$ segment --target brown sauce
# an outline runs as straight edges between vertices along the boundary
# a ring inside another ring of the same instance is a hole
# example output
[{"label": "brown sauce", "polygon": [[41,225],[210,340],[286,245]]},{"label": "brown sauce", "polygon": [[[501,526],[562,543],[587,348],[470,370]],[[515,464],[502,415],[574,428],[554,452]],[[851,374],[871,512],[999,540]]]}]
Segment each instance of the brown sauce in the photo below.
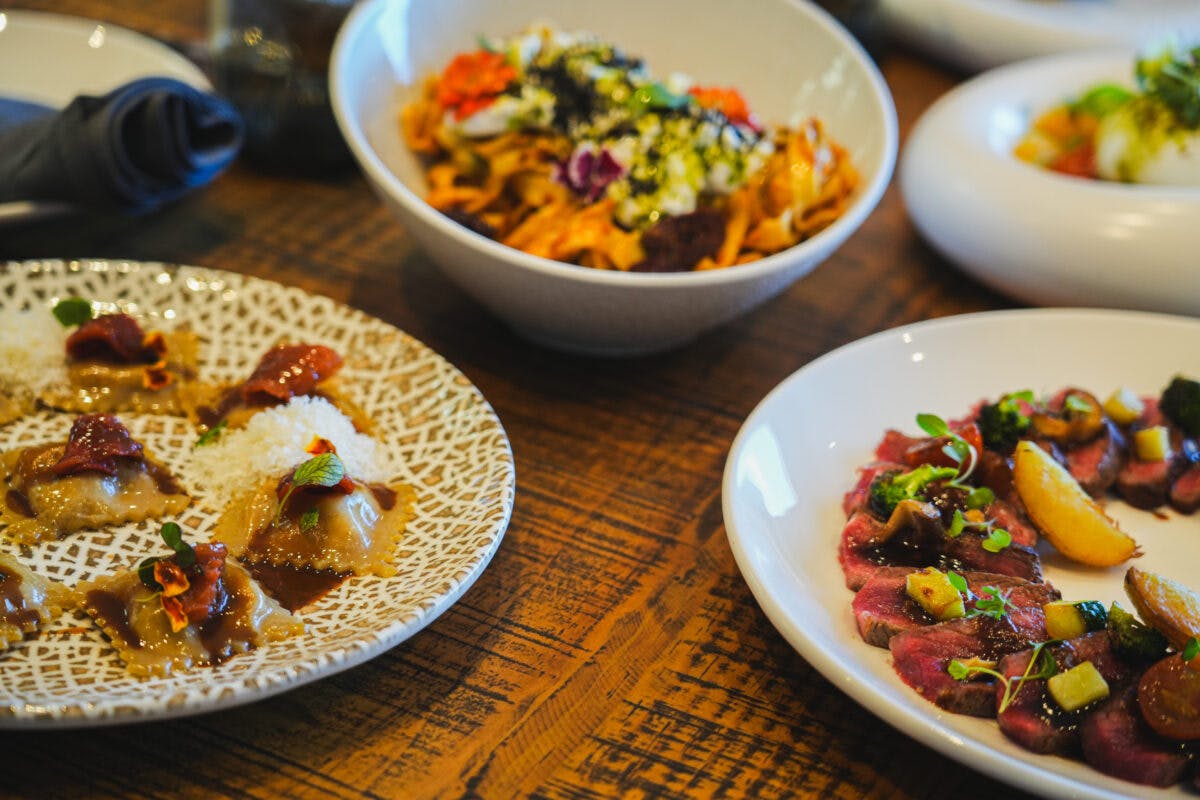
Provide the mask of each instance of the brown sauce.
[{"label": "brown sauce", "polygon": [[6,494],[5,499],[6,508],[15,514],[28,518],[33,518],[37,515],[31,506],[27,497],[22,493],[14,489],[9,489]]},{"label": "brown sauce", "polygon": [[368,487],[381,509],[385,511],[390,510],[394,507],[397,500],[398,494],[395,490],[380,484],[370,484]]},{"label": "brown sauce", "polygon": [[244,640],[245,634],[239,623],[244,619],[249,603],[249,599],[244,592],[228,593],[223,584],[218,586],[219,595],[214,604],[215,611],[206,619],[195,626],[198,636],[214,663],[224,660],[235,654],[230,652],[231,642]]},{"label": "brown sauce", "polygon": [[296,567],[289,565],[276,565],[263,562],[257,562],[247,565],[251,574],[267,592],[286,609],[293,612],[315,602],[339,585],[349,577],[350,573],[341,573],[330,570],[317,570],[307,567]]},{"label": "brown sauce", "polygon": [[109,627],[116,632],[119,636],[130,648],[139,649],[143,647],[144,643],[131,624],[129,618],[125,600],[113,593],[102,589],[91,589],[85,596],[86,606],[95,609],[97,616],[104,619]]},{"label": "brown sauce", "polygon": [[154,481],[159,491],[165,495],[184,494],[184,489],[176,479],[167,469],[152,461],[146,460],[141,462],[143,469]]},{"label": "brown sauce", "polygon": [[36,610],[25,608],[25,599],[21,591],[21,576],[0,566],[0,621],[24,628],[39,623],[40,618]]}]

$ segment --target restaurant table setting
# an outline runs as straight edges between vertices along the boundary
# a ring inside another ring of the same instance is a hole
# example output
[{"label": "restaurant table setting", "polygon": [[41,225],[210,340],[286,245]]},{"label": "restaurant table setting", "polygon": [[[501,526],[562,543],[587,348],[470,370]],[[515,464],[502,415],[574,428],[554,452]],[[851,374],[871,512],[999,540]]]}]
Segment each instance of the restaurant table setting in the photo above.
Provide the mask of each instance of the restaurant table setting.
[{"label": "restaurant table setting", "polygon": [[[887,650],[864,642],[846,551],[863,475],[900,432],[914,452],[928,433],[966,482],[983,450],[963,438],[982,402],[1053,396],[1062,387],[1156,395],[1174,376],[1200,377],[1197,282],[1190,277],[1197,189],[1065,176],[1016,156],[1044,113],[1100,82],[1153,95],[1140,59],[1200,34],[1195,4],[1076,0],[658,2],[339,0],[12,0],[0,10],[0,345],[8,355],[0,409],[22,408],[0,426],[6,496],[0,527],[0,601],[14,605],[11,559],[83,597],[56,617],[24,617],[8,643],[0,602],[0,739],[7,797],[114,797],[1190,797],[1200,780],[1194,743],[1176,747],[1174,779],[1150,787],[1091,767],[1076,747],[1037,755],[1000,725],[926,700]],[[200,343],[179,377],[181,410],[115,412],[191,505],[173,518],[127,516],[93,530],[20,538],[38,514],[19,483],[25,448],[76,434],[46,375],[20,376],[48,338],[70,342],[107,314],[137,319],[143,391],[162,390],[162,330]],[[263,477],[266,531],[283,526],[292,492],[298,536],[375,517],[400,523],[381,560],[255,561],[254,541],[232,551],[267,592],[222,650],[212,629],[174,613],[170,563],[185,571],[248,509]],[[1135,536],[1137,568],[1196,587],[1196,518],[1176,509],[1143,511],[1113,497],[1096,514]],[[1062,599],[1129,604],[1126,566],[1081,567],[1049,533],[1028,553]],[[333,362],[300,361],[322,390],[263,411],[253,385],[271,353],[300,343]],[[606,116],[563,118],[578,96],[540,106],[569,79],[595,81],[618,99]],[[194,655],[157,665],[143,608],[165,615]],[[724,165],[638,160],[685,134]],[[118,613],[104,582],[126,569],[139,593]],[[558,74],[537,59],[537,48],[561,47],[585,64]],[[185,393],[203,380],[227,395],[210,409]],[[520,129],[520,119],[541,114],[567,140]],[[949,536],[997,531],[977,510]],[[342,493],[368,511],[326,522]],[[287,430],[293,405],[326,428]],[[661,240],[672,215],[700,222]],[[515,64],[544,82],[514,88]],[[655,248],[692,256],[665,269]],[[636,200],[657,191],[661,207],[648,213]],[[479,145],[470,125],[497,125]]]}]

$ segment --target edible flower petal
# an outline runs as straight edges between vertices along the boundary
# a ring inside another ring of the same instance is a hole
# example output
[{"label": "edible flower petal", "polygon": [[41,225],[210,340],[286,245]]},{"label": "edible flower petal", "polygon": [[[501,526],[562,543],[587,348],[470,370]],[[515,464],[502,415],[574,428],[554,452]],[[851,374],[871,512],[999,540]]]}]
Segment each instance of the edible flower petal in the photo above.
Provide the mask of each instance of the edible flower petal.
[{"label": "edible flower petal", "polygon": [[182,604],[178,597],[169,597],[164,595],[161,599],[162,607],[168,618],[173,632],[178,632],[186,628],[189,622],[187,614],[184,609]]},{"label": "edible flower petal", "polygon": [[517,77],[517,71],[501,54],[484,50],[461,54],[453,59],[442,74],[438,87],[438,102],[443,108],[453,109],[455,119],[460,121],[491,104]]},{"label": "edible flower petal", "polygon": [[757,133],[763,130],[761,124],[755,115],[751,113],[743,95],[737,90],[733,88],[711,87],[702,87],[694,86],[688,91],[701,107],[718,111],[734,124],[747,126]]},{"label": "edible flower petal", "polygon": [[575,149],[565,163],[557,164],[553,176],[555,180],[567,186],[577,193],[583,195],[588,202],[593,202],[600,198],[609,184],[623,177],[627,171],[607,148],[597,148],[593,143],[583,142]]},{"label": "edible flower petal", "polygon": [[154,563],[153,568],[154,580],[162,587],[161,591],[163,598],[173,598],[187,591],[190,587],[190,583],[183,569],[171,559],[160,559]]}]

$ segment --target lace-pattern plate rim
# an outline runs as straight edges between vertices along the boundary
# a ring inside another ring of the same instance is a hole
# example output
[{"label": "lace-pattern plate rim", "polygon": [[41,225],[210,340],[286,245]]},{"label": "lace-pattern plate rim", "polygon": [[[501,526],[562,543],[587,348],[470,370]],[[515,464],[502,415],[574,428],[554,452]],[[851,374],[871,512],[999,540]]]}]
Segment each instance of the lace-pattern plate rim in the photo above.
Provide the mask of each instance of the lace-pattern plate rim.
[{"label": "lace-pattern plate rim", "polygon": [[[127,675],[113,648],[81,611],[70,613],[0,655],[0,728],[84,727],[190,715],[257,701],[362,663],[411,637],[451,606],[478,578],[499,546],[510,517],[515,493],[515,472],[509,439],[493,409],[464,375],[428,347],[392,326],[327,298],[268,281],[208,268],[113,260],[7,262],[0,270],[0,311],[50,307],[61,297],[76,295],[139,317],[148,327],[188,325],[201,336],[200,379],[231,382],[246,376],[266,347],[283,340],[325,343],[344,355],[343,382],[350,396],[369,413],[390,466],[389,481],[407,483],[416,491],[415,514],[400,543],[397,576],[352,578],[300,613],[308,627],[306,635],[275,642],[217,665],[150,680]],[[132,564],[162,548],[155,523],[137,523],[80,533],[25,548],[0,535],[0,549],[13,553],[38,573],[71,585]],[[186,419],[152,415],[120,415],[129,427],[183,482],[195,501],[179,520],[192,541],[205,541],[225,499],[209,496],[189,472],[188,456],[197,435]],[[64,438],[71,415],[40,411],[0,429],[0,450]]]}]

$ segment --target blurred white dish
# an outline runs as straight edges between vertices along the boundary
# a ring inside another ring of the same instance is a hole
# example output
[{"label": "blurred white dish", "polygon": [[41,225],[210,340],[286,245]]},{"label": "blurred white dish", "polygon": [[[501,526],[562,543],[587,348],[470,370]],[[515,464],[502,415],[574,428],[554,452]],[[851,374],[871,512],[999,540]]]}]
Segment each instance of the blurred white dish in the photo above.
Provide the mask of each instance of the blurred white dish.
[{"label": "blurred white dish", "polygon": [[1192,0],[880,0],[880,10],[887,25],[901,38],[955,64],[974,71],[1025,58],[1087,48],[1126,45],[1136,49],[1154,38],[1173,32],[1189,38],[1200,35],[1200,4]]},{"label": "blurred white dish", "polygon": [[[791,0],[766,0],[734,7],[726,2],[611,0],[606,2],[529,0],[508,3],[375,0],[358,6],[340,32],[331,65],[331,94],[341,129],[369,181],[410,232],[455,282],[524,336],[558,348],[604,355],[626,355],[667,349],[683,343],[773,297],[829,256],[865,219],[880,198],[893,170],[897,137],[894,107],[881,76],[858,44],[820,8]],[[588,30],[646,59],[660,75],[682,70],[703,83],[738,87],[765,122],[786,122],[798,113],[819,116],[834,139],[846,146],[862,179],[849,208],[835,223],[804,243],[751,264],[701,272],[650,274],[595,270],[531,256],[466,230],[426,204],[424,170],[400,134],[397,117],[401,105],[425,76],[441,69],[455,53],[475,48],[477,35],[510,35],[547,18],[565,30]]]},{"label": "blurred white dish", "polygon": [[[900,731],[970,767],[1039,795],[1089,799],[1195,797],[1180,787],[1162,791],[1106,777],[1081,762],[1027,752],[1003,736],[994,721],[946,713],[917,694],[894,673],[888,651],[865,644],[859,636],[836,553],[845,519],[841,497],[854,484],[856,467],[870,460],[885,429],[892,426],[916,435],[915,414],[928,411],[952,419],[982,398],[1026,388],[1042,393],[1073,384],[1103,394],[1123,384],[1142,394],[1157,394],[1175,374],[1200,375],[1200,352],[1189,345],[1200,336],[1200,320],[1134,312],[1040,309],[959,316],[893,329],[851,344],[810,363],[773,390],[749,416],[732,445],[723,480],[723,519],[741,572],[770,621],[799,652],[834,685]],[[1194,564],[1200,556],[1199,519],[1166,512],[1163,519],[1114,501],[1106,507],[1146,550],[1137,566],[1195,586]],[[1074,566],[1042,547],[1044,575],[1069,599],[1123,600],[1123,568],[1093,569]]]},{"label": "blurred white dish", "polygon": [[1200,188],[1133,185],[1068,177],[1019,161],[1011,151],[1037,114],[1103,81],[1130,85],[1134,52],[1123,50],[1058,55],[998,68],[961,85],[934,104],[917,123],[905,147],[899,171],[900,185],[910,215],[922,235],[942,254],[985,283],[1020,300],[1046,305],[1093,305],[1200,314],[1200,288],[1194,255],[1200,247]]},{"label": "blurred white dish", "polygon": [[[158,41],[121,27],[82,18],[34,11],[0,10],[0,97],[38,103],[55,108],[63,108],[78,94],[103,94],[134,79],[151,76],[172,77],[201,89],[212,88],[202,71],[185,57]],[[30,220],[67,211],[70,206],[54,203],[14,202],[0,204],[0,224]]]}]

